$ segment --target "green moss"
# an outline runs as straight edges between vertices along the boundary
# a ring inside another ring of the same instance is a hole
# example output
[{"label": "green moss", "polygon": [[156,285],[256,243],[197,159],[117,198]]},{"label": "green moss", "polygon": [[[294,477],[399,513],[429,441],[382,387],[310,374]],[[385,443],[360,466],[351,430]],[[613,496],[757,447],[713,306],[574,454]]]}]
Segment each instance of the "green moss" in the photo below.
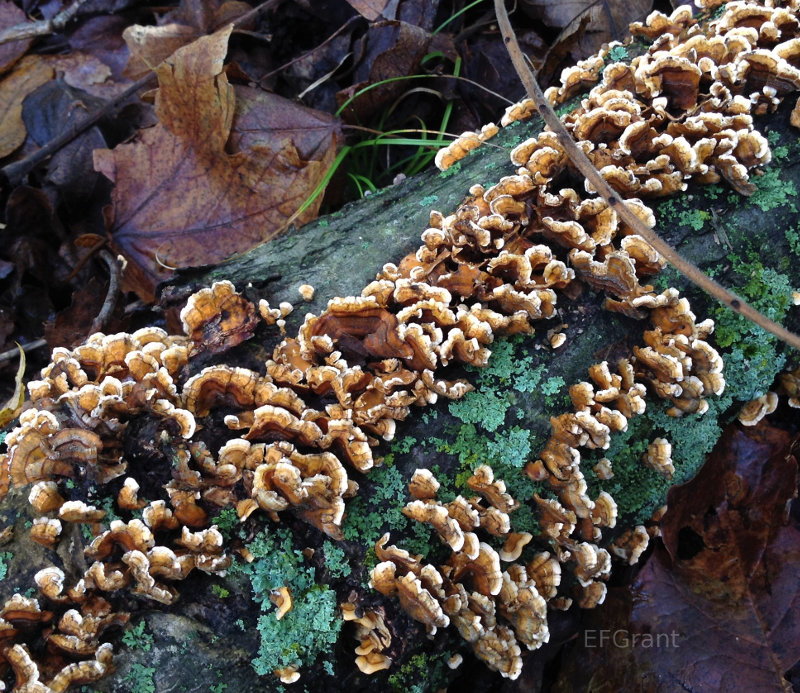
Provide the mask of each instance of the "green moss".
[{"label": "green moss", "polygon": [[787,227],[785,231],[785,236],[791,251],[794,255],[800,257],[800,224],[799,226],[792,228]]},{"label": "green moss", "polygon": [[681,208],[681,202],[677,199],[670,199],[660,204],[657,211],[659,224],[666,227],[676,224],[683,227],[688,227],[695,231],[701,231],[705,224],[711,217],[711,213],[705,210],[697,209],[685,209]]},{"label": "green moss", "polygon": [[[626,524],[640,523],[649,518],[654,510],[665,502],[667,491],[672,485],[682,483],[695,475],[721,433],[718,418],[730,400],[721,401],[711,398],[709,411],[702,415],[693,414],[678,418],[666,414],[672,403],[658,400],[648,402],[646,414],[630,419],[627,431],[612,436],[610,447],[604,451],[593,451],[584,453],[581,468],[586,478],[590,497],[595,497],[603,489],[613,496],[618,505],[619,514],[626,518]],[[674,479],[670,481],[645,465],[641,460],[651,441],[664,436],[672,445],[672,458],[676,469]],[[602,456],[611,460],[614,474],[610,480],[599,480],[591,468]]]},{"label": "green moss", "polygon": [[361,494],[348,503],[347,513],[342,524],[342,528],[345,539],[372,546],[387,530],[398,530],[406,527],[407,518],[401,513],[406,501],[407,482],[397,468],[384,466],[370,471],[369,482],[373,485],[370,494]]},{"label": "green moss", "polygon": [[468,392],[464,398],[450,403],[449,409],[452,414],[466,423],[473,424],[480,423],[487,431],[495,431],[505,423],[506,413],[510,405],[508,399],[492,391],[476,391]]},{"label": "green moss", "polygon": [[215,583],[211,585],[211,590],[213,594],[221,599],[224,599],[230,596],[230,591],[220,585]]},{"label": "green moss", "polygon": [[450,656],[449,651],[444,653],[434,654],[419,653],[414,655],[405,663],[390,675],[388,681],[390,689],[393,693],[427,693],[440,687],[448,673],[447,662]]},{"label": "green moss", "polygon": [[[715,337],[717,345],[723,349],[722,355],[725,363],[726,393],[730,398],[740,401],[748,401],[763,394],[786,363],[786,356],[778,351],[776,338],[740,315],[721,305],[715,305],[711,312],[716,324]],[[734,269],[741,283],[739,291],[755,308],[777,322],[782,322],[792,304],[792,285],[789,278],[773,269],[764,267],[752,251],[747,261],[737,256],[733,256]]]},{"label": "green moss", "polygon": [[704,226],[706,221],[711,218],[711,213],[704,210],[691,209],[693,210],[683,210],[678,216],[678,223],[689,227],[695,231],[700,231]]},{"label": "green moss", "polygon": [[239,519],[235,509],[232,507],[226,507],[215,517],[213,518],[213,522],[226,540],[230,540],[234,530],[239,524]]},{"label": "green moss", "polygon": [[407,436],[394,441],[391,447],[392,454],[407,454],[418,441],[412,436]]},{"label": "green moss", "polygon": [[150,667],[138,662],[134,662],[124,680],[131,684],[130,690],[134,693],[155,693],[155,685],[154,676],[156,671],[156,667]]},{"label": "green moss", "polygon": [[501,431],[491,440],[487,441],[487,452],[490,458],[496,461],[500,461],[505,464],[520,469],[524,466],[532,452],[531,447],[531,437],[529,431],[518,426],[514,426],[506,430]]}]

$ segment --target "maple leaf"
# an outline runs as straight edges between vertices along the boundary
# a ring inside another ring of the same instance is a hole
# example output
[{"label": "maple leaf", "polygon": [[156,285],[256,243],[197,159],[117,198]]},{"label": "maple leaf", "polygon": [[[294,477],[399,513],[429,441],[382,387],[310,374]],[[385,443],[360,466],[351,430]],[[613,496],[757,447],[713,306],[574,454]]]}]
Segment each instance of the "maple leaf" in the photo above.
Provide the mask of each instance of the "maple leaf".
[{"label": "maple leaf", "polygon": [[[293,125],[294,132],[265,120],[255,135],[230,137],[238,114],[249,123],[256,122],[252,98],[242,100],[247,106],[246,112],[238,110],[235,90],[222,72],[231,26],[179,49],[155,71],[159,82],[155,110],[160,123],[140,131],[136,142],[94,152],[94,167],[115,183],[111,204],[106,210],[106,224],[114,246],[130,261],[123,283],[124,289],[136,291],[144,300],[153,300],[155,284],[169,276],[169,269],[217,263],[229,256],[245,251],[279,233],[324,176],[334,157],[339,126],[336,119],[269,94],[262,94],[259,103],[271,102]],[[307,127],[313,130],[318,146],[312,148],[310,161],[303,158],[305,151],[288,136]],[[296,220],[301,224],[316,216],[318,202]]]}]

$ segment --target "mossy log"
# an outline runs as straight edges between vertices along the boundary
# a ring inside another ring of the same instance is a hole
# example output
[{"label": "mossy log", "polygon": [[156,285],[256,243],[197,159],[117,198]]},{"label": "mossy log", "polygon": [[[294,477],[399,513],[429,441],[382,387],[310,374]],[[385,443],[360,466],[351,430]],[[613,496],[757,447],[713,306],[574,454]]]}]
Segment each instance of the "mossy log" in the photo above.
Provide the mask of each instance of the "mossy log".
[{"label": "mossy log", "polygon": [[[649,325],[602,310],[602,296],[586,287],[570,296],[559,295],[557,314],[528,337],[496,341],[488,369],[447,374],[467,377],[477,388],[463,400],[416,410],[398,428],[396,439],[376,451],[385,464],[365,475],[351,474],[360,485],[359,497],[349,500],[343,525],[345,540],[336,545],[289,513],[281,513],[280,524],[268,523],[272,537],[288,529],[295,538],[293,560],[336,593],[337,603],[352,597],[363,607],[380,609],[392,631],[392,670],[366,677],[355,668],[353,630],[344,625],[333,656],[303,663],[301,684],[313,691],[370,690],[431,690],[451,683],[452,689],[501,690],[499,677],[475,662],[452,629],[444,629],[434,640],[393,601],[365,587],[377,537],[391,530],[392,542],[437,562],[443,549],[429,527],[411,522],[400,512],[407,499],[406,485],[415,467],[432,467],[442,484],[442,499],[460,491],[473,466],[488,461],[523,505],[511,515],[514,531],[536,530],[536,519],[525,501],[535,492],[548,493],[521,474],[523,463],[536,454],[549,435],[549,416],[569,410],[568,386],[586,378],[589,365],[630,355]],[[252,300],[288,301],[297,306],[286,327],[294,334],[307,311],[320,312],[332,296],[358,294],[386,261],[396,262],[418,246],[432,208],[447,213],[455,209],[473,183],[488,185],[514,170],[508,159],[508,149],[539,130],[540,122],[514,124],[447,174],[431,171],[378,193],[219,266],[180,272],[161,292],[163,307],[180,305],[187,294],[220,279],[229,279]],[[758,191],[746,200],[722,186],[690,187],[686,194],[656,203],[657,231],[722,283],[740,291],[758,307],[796,331],[800,325],[797,308],[792,307],[791,289],[800,287],[800,215],[796,207],[800,182],[800,142],[788,124],[788,108],[758,122],[773,144],[774,163],[754,179]],[[128,630],[116,657],[117,674],[93,684],[95,690],[123,693],[134,691],[282,690],[274,676],[258,677],[250,663],[262,650],[275,616],[253,604],[251,582],[242,571],[219,578],[195,573],[180,585],[179,603],[162,611],[148,610],[141,601],[120,597],[137,627]],[[711,315],[717,322],[716,344],[726,361],[727,390],[703,416],[667,417],[663,403],[649,397],[647,410],[602,453],[613,461],[615,478],[603,483],[591,474],[592,456],[586,455],[585,472],[592,497],[604,488],[620,503],[622,528],[646,518],[663,500],[670,484],[640,462],[649,440],[663,435],[673,442],[677,482],[690,478],[741,403],[769,389],[776,373],[799,359],[760,330],[739,319],[691,287],[675,272],[667,269],[654,282],[659,289],[672,285],[688,296],[699,320]],[[72,579],[86,569],[78,526],[55,552],[29,542],[26,527],[32,517],[26,489],[14,489],[3,503],[4,524],[16,526],[14,538],[0,553],[0,565],[6,574],[0,597],[33,586],[32,575],[44,565],[59,564]],[[214,359],[259,369],[280,337],[276,328],[263,326],[250,341]],[[546,338],[547,330],[562,325],[568,342],[554,351]],[[305,282],[317,287],[313,302],[303,303],[296,289]],[[468,660],[456,674],[444,663],[457,650]],[[244,527],[250,542],[256,529],[252,522]],[[548,657],[548,646],[529,657]]]},{"label": "mossy log", "polygon": [[[442,484],[442,501],[464,490],[464,481],[476,464],[489,462],[523,506],[511,515],[514,531],[536,531],[536,518],[526,502],[536,492],[547,495],[549,490],[525,478],[520,469],[548,439],[550,416],[569,410],[568,385],[585,379],[590,364],[629,356],[649,325],[604,310],[600,294],[586,287],[573,296],[559,295],[557,316],[537,326],[535,336],[496,341],[488,369],[447,374],[468,377],[477,389],[459,402],[441,401],[400,423],[395,440],[376,451],[385,463],[365,476],[354,474],[360,486],[359,497],[348,501],[342,546],[354,570],[346,580],[331,579],[330,566],[317,550],[313,559],[319,574],[340,594],[354,595],[361,606],[380,608],[402,636],[387,653],[395,660],[391,671],[365,677],[348,664],[347,646],[335,667],[345,666],[347,689],[406,688],[424,678],[424,690],[446,684],[453,675],[443,665],[450,653],[465,647],[448,629],[431,642],[395,603],[366,588],[376,538],[391,530],[391,541],[436,563],[443,549],[428,527],[408,521],[400,512],[408,497],[406,485],[416,467],[431,467]],[[508,160],[508,148],[539,131],[540,123],[533,121],[508,128],[490,145],[480,148],[450,173],[428,172],[356,203],[219,266],[182,272],[162,290],[162,305],[180,305],[183,296],[216,280],[229,279],[252,300],[267,298],[273,306],[284,299],[296,305],[286,330],[294,334],[307,311],[320,312],[333,296],[358,294],[386,261],[397,261],[417,247],[431,209],[451,213],[474,183],[486,185],[514,171]],[[758,190],[746,199],[724,186],[690,186],[685,194],[656,202],[657,232],[707,272],[795,331],[800,327],[800,315],[792,303],[792,290],[800,287],[800,215],[797,206],[800,177],[800,139],[790,127],[788,107],[756,123],[773,145],[773,164],[752,176]],[[710,400],[709,412],[676,419],[666,415],[666,404],[649,396],[646,414],[631,420],[628,431],[617,436],[608,450],[584,457],[583,469],[593,496],[606,489],[621,505],[620,531],[646,519],[664,500],[671,483],[643,465],[640,458],[652,439],[663,435],[672,442],[676,484],[691,478],[741,404],[769,390],[778,371],[797,364],[799,356],[756,327],[718,305],[669,268],[653,281],[659,290],[672,285],[689,297],[698,320],[713,316],[718,329],[711,339],[725,358],[726,393]],[[281,337],[275,328],[262,328],[250,342],[218,358],[257,367]],[[474,690],[498,690],[499,677],[471,663],[457,675]],[[281,518],[304,546],[320,544],[316,531],[287,515]],[[316,690],[336,690],[342,680],[333,683],[316,665],[304,670],[304,680]],[[603,455],[613,460],[614,478],[603,483],[592,473],[593,460]],[[550,328],[563,325],[567,344],[553,351],[545,334]],[[312,303],[301,303],[296,287],[307,282],[318,289]],[[546,661],[550,645],[529,656]]]},{"label": "mossy log", "polygon": [[[429,171],[365,198],[216,267],[183,271],[161,289],[162,305],[179,305],[184,296],[219,279],[229,279],[252,299],[267,298],[272,305],[288,300],[297,308],[288,320],[287,331],[293,335],[307,312],[320,312],[332,296],[357,295],[385,262],[396,262],[418,247],[432,208],[447,214],[454,210],[475,182],[487,186],[516,170],[507,157],[511,147],[542,130],[540,119],[513,124],[447,172]],[[773,163],[751,176],[758,190],[747,199],[722,184],[709,186],[690,185],[684,194],[647,203],[655,207],[658,233],[698,266],[794,331],[800,327],[800,313],[792,307],[791,290],[800,287],[800,215],[797,206],[800,177],[800,140],[789,124],[789,106],[757,120],[756,127],[768,136],[773,148]],[[515,431],[527,454],[534,454],[549,434],[549,416],[568,410],[567,386],[586,378],[589,365],[630,355],[648,324],[602,310],[602,296],[586,287],[571,297],[559,295],[557,316],[536,326],[537,336],[500,347],[503,357],[536,372],[537,386],[521,385],[492,360],[488,373],[467,375],[480,385],[466,406],[439,406],[444,416],[412,416],[404,423],[394,447],[409,454],[392,456],[401,469],[441,461],[441,452],[470,444],[475,451],[487,450],[478,442],[457,436],[462,423],[477,424],[476,435],[484,428],[466,412],[472,405],[501,417],[491,432]],[[652,281],[658,290],[672,285],[689,297],[698,321],[711,316],[718,322],[716,345],[725,358],[728,387],[706,416],[669,420],[657,399],[642,418],[607,454],[640,454],[641,443],[631,446],[635,436],[673,437],[678,481],[691,477],[720,432],[719,425],[732,418],[741,404],[768,391],[778,370],[797,361],[799,355],[713,301],[669,267]],[[639,489],[645,480],[637,469],[635,497],[621,505],[639,519],[663,501],[667,486],[653,474],[649,488]],[[552,351],[544,334],[562,323],[568,340],[563,347]],[[267,353],[278,339],[277,330],[257,335],[258,354]],[[507,435],[505,445],[494,440],[491,450],[521,459]],[[296,288],[305,282],[317,289],[312,303],[302,302]],[[438,451],[408,441],[440,439]],[[623,490],[627,485],[619,478],[608,490]],[[477,400],[483,392],[496,409]],[[542,398],[542,384],[550,394]]]}]

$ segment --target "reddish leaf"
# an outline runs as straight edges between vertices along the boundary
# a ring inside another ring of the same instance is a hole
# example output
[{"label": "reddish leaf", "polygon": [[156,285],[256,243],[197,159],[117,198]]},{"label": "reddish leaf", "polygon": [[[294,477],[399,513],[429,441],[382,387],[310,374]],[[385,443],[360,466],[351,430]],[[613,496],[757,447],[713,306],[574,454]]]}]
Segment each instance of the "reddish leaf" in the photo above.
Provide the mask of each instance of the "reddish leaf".
[{"label": "reddish leaf", "polygon": [[[272,135],[268,121],[261,127],[251,99],[243,121],[255,124],[256,131],[245,134],[241,127],[232,143],[243,149],[229,155],[228,148],[236,107],[236,95],[221,69],[231,31],[229,27],[182,48],[158,68],[159,90],[155,101],[159,124],[140,132],[137,142],[95,152],[95,168],[116,183],[106,221],[114,244],[131,262],[125,276],[125,287],[152,301],[155,284],[169,275],[165,268],[217,263],[232,254],[243,252],[280,232],[287,221],[321,180],[334,157],[338,121],[274,96],[259,97],[261,104],[271,99],[279,100],[300,131],[308,125],[319,139],[320,122],[327,122],[327,133],[314,148],[313,160],[302,159],[307,144],[295,145],[280,128]],[[312,205],[297,221],[302,223],[314,217],[317,207]]]},{"label": "reddish leaf", "polygon": [[[783,525],[787,504],[794,497],[797,486],[797,464],[788,453],[791,436],[786,432],[763,423],[753,428],[732,427],[715,447],[708,461],[693,480],[671,490],[668,496],[669,512],[662,523],[664,544],[672,557],[678,560],[681,572],[687,578],[712,579],[724,584],[732,596],[747,588],[747,580],[756,568],[772,536]],[[690,557],[680,550],[680,539],[694,541],[696,555]]]}]

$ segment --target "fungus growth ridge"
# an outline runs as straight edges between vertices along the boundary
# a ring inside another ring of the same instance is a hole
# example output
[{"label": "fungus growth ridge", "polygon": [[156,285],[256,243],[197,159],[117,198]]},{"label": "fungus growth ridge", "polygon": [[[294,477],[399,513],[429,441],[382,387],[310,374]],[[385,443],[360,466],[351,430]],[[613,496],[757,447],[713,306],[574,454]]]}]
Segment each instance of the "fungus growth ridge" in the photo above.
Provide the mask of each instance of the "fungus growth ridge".
[{"label": "fungus growth ridge", "polygon": [[[37,668],[17,634],[17,619],[28,620],[79,661],[35,690],[65,690],[67,685],[95,680],[109,668],[110,646],[99,642],[104,628],[128,618],[112,610],[113,593],[120,591],[169,606],[179,598],[179,583],[195,570],[222,575],[233,558],[212,518],[217,510],[233,506],[242,522],[259,511],[274,521],[289,512],[339,541],[347,500],[359,491],[352,474],[370,473],[380,441],[389,441],[413,407],[465,396],[471,385],[449,375],[451,364],[486,365],[495,337],[533,331],[535,322],[554,317],[558,294],[581,282],[605,293],[607,309],[650,321],[633,353],[615,364],[597,363],[586,380],[569,388],[574,410],[553,418],[551,438],[524,471],[550,488],[553,498],[533,498],[541,536],[511,532],[509,517],[520,505],[487,465],[479,465],[467,482],[474,496],[437,501],[438,482],[428,469],[414,473],[406,515],[433,527],[451,553],[437,567],[381,538],[370,583],[381,594],[393,597],[431,633],[452,625],[486,665],[512,679],[522,672],[521,648],[535,649],[548,640],[547,609],[601,604],[613,554],[634,563],[647,545],[648,529],[635,526],[611,542],[605,531],[617,525],[617,505],[607,492],[591,499],[580,466],[582,449],[607,449],[612,435],[645,410],[647,390],[671,402],[670,414],[702,413],[724,387],[721,358],[708,340],[714,322],[698,320],[674,288],[658,294],[644,281],[663,267],[663,259],[578,177],[557,138],[547,131],[515,147],[510,156],[518,171],[488,188],[473,186],[463,204],[450,215],[433,211],[418,251],[384,268],[359,296],[332,299],[321,315],[308,314],[297,335],[282,339],[261,372],[222,363],[197,370],[202,352],[219,354],[251,337],[260,320],[281,326],[292,306],[255,306],[222,281],[191,296],[182,314],[185,336],[149,327],[130,334],[96,334],[74,349],[54,349],[52,362],[28,388],[31,403],[7,438],[8,453],[0,457],[0,493],[31,483],[30,502],[38,515],[30,538],[54,548],[70,522],[94,527],[85,574],[68,588],[63,571],[45,567],[35,578],[48,611],[30,599],[25,615],[8,602],[0,614],[0,627],[9,633],[0,652],[13,670],[17,687],[40,680]],[[769,143],[753,126],[753,114],[773,110],[781,97],[800,88],[800,28],[795,1],[783,7],[734,1],[703,31],[685,5],[668,16],[655,12],[633,32],[655,41],[648,52],[629,65],[593,58],[562,74],[562,85],[547,94],[557,104],[598,81],[578,108],[563,119],[581,146],[630,209],[652,228],[655,215],[642,199],[681,192],[689,179],[702,184],[724,180],[741,193],[750,191],[749,171],[770,161]],[[357,665],[367,673],[388,668],[388,631],[379,613],[342,606],[342,617],[357,622]],[[71,479],[113,495],[120,510],[141,512],[141,519],[114,520],[67,485]],[[673,468],[668,440],[654,439],[641,462],[669,477]],[[292,595],[276,584],[273,598],[283,613],[292,608]],[[510,108],[503,122],[531,115],[526,102]],[[613,474],[613,460],[602,459],[594,471],[605,478]],[[275,671],[284,681],[298,680],[297,667]],[[523,549],[534,541],[542,549],[523,562]],[[500,552],[491,547],[490,536],[504,539]],[[796,399],[796,377],[784,387]],[[458,156],[454,147],[439,162]]]}]

